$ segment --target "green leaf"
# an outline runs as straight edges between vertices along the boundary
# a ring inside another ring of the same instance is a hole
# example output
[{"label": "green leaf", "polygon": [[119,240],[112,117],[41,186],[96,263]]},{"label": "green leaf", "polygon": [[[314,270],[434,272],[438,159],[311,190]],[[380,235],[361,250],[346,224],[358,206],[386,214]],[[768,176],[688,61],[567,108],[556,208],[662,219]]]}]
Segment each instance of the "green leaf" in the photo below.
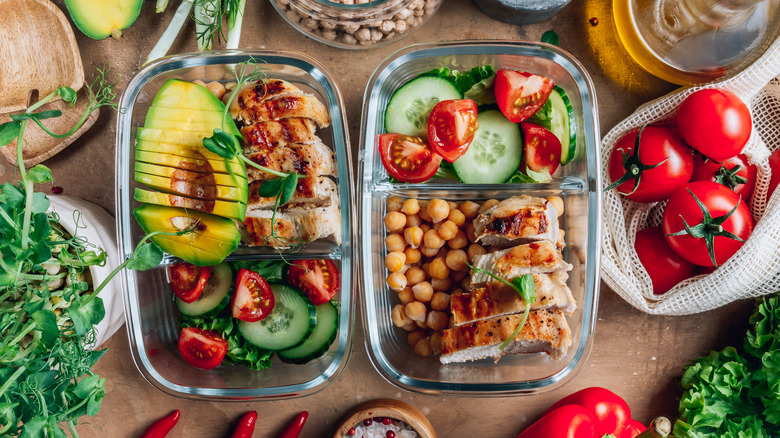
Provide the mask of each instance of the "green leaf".
[{"label": "green leaf", "polygon": [[28,170],[27,174],[27,178],[35,183],[43,184],[41,183],[53,182],[53,176],[51,170],[47,167],[41,164],[39,164]]},{"label": "green leaf", "polygon": [[283,189],[284,177],[264,181],[260,186],[258,190],[258,196],[266,198],[275,197],[281,193]]},{"label": "green leaf", "polygon": [[62,115],[62,111],[58,110],[49,110],[47,111],[43,111],[36,113],[34,113],[30,114],[32,119],[37,120],[42,120],[46,119],[59,117]]},{"label": "green leaf", "polygon": [[510,183],[546,183],[552,181],[552,178],[548,170],[546,168],[539,172],[536,172],[530,169],[526,169],[525,174],[521,171],[516,172],[507,182]]},{"label": "green leaf", "polygon": [[92,393],[95,389],[99,387],[100,382],[101,378],[97,375],[92,375],[82,378],[73,390],[73,394],[77,397],[81,399],[87,399]]},{"label": "green leaf", "polygon": [[278,205],[283,205],[287,203],[293,197],[296,190],[298,179],[298,173],[291,173],[282,178],[282,188],[279,197],[279,201]]},{"label": "green leaf", "polygon": [[163,252],[157,245],[150,241],[147,241],[139,246],[130,257],[126,266],[127,269],[139,271],[143,271],[151,269],[159,265],[163,257]]},{"label": "green leaf", "polygon": [[550,99],[547,99],[540,109],[529,118],[529,121],[537,124],[551,131],[552,117],[552,103]]},{"label": "green leaf", "polygon": [[210,151],[224,158],[230,158],[235,157],[240,148],[240,144],[235,136],[229,134],[219,129],[214,129],[212,137],[205,137],[203,140],[203,145]]},{"label": "green leaf", "polygon": [[559,45],[559,38],[557,34],[553,30],[549,30],[545,32],[544,33],[541,38],[541,42],[551,44],[557,46]]},{"label": "green leaf", "polygon": [[44,193],[39,192],[35,192],[32,197],[33,201],[32,202],[32,213],[46,213],[50,206],[50,202]]},{"label": "green leaf", "polygon": [[57,340],[60,335],[60,332],[56,320],[56,316],[53,311],[44,309],[42,309],[32,314],[31,317],[36,323],[36,329],[41,332],[41,340],[45,347],[51,347]]},{"label": "green leaf", "polygon": [[269,260],[248,260],[244,261],[240,261],[232,262],[232,265],[235,270],[246,269],[256,272],[263,277],[269,282],[280,282],[284,280],[283,275],[283,271],[286,265],[285,261]]},{"label": "green leaf", "polygon": [[[12,426],[16,426],[18,423],[18,418],[16,413],[16,409],[19,405],[19,403],[0,403],[0,434],[4,434],[10,430]],[[1,381],[5,381],[4,379]]]},{"label": "green leaf", "polygon": [[70,105],[72,105],[76,102],[77,98],[77,93],[73,88],[69,87],[59,87],[56,91],[59,96],[66,102]]},{"label": "green leaf", "polygon": [[17,121],[12,121],[0,124],[0,146],[4,146],[10,143],[15,140],[18,136],[21,130],[21,122]]},{"label": "green leaf", "polygon": [[84,336],[97,324],[105,317],[105,310],[102,299],[98,296],[84,304],[80,301],[74,302],[68,309],[68,313],[72,320],[77,334],[80,336]]},{"label": "green leaf", "polygon": [[22,429],[22,432],[19,436],[19,438],[45,438],[45,429],[47,425],[46,418],[42,416],[36,416],[30,420],[25,423]]}]

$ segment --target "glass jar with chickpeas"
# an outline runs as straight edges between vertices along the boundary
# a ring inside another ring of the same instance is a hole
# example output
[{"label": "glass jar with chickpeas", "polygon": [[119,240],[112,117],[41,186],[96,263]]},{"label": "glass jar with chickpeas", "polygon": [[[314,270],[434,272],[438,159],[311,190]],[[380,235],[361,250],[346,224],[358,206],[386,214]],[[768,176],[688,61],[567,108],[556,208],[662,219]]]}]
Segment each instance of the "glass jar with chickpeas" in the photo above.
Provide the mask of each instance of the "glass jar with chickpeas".
[{"label": "glass jar with chickpeas", "polygon": [[272,4],[282,17],[295,28],[306,35],[324,44],[347,49],[362,49],[382,46],[396,41],[409,34],[431,17],[442,4],[442,0],[271,0]]}]

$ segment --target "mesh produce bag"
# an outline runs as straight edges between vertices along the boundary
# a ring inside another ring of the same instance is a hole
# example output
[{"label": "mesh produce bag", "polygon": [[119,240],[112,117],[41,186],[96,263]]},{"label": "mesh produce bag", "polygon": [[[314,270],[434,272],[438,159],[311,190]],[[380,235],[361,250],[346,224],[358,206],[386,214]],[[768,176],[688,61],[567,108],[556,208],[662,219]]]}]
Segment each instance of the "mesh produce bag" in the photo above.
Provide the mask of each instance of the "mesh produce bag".
[{"label": "mesh produce bag", "polygon": [[752,235],[738,252],[711,274],[697,276],[682,282],[663,295],[654,295],[651,280],[638,258],[634,246],[636,233],[644,228],[660,225],[665,202],[642,204],[627,200],[614,190],[604,193],[602,277],[609,286],[633,306],[647,313],[662,315],[681,315],[697,313],[713,309],[740,299],[755,297],[780,291],[780,188],[770,200],[767,195],[771,171],[768,164],[768,158],[772,151],[780,149],[780,53],[780,38],[772,43],[758,60],[736,75],[700,86],[681,89],[639,107],[633,114],[613,128],[604,138],[601,145],[602,167],[605,171],[605,187],[609,182],[607,159],[616,142],[626,133],[647,123],[674,126],[674,117],[681,102],[692,93],[702,88],[721,88],[733,92],[750,106],[753,122],[753,132],[743,152],[758,171],[755,189],[749,205],[755,224]]}]

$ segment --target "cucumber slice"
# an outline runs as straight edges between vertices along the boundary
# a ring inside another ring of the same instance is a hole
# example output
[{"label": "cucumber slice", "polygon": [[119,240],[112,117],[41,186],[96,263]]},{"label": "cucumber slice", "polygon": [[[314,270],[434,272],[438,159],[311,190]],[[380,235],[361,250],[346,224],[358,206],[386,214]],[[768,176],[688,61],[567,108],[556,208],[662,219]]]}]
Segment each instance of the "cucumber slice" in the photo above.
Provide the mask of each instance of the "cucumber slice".
[{"label": "cucumber slice", "polygon": [[226,299],[231,289],[233,273],[230,267],[227,263],[223,263],[211,267],[212,271],[211,275],[208,280],[200,297],[192,303],[187,303],[176,297],[175,302],[181,314],[189,316],[201,316],[206,314],[219,312],[226,304],[229,300]]},{"label": "cucumber slice", "polygon": [[278,284],[270,284],[275,300],[275,304],[271,313],[265,318],[256,322],[238,321],[238,327],[241,334],[249,343],[264,349],[274,351],[285,350],[299,345],[307,339],[316,325],[317,317],[315,306],[301,291],[286,285]]},{"label": "cucumber slice", "polygon": [[478,114],[477,120],[479,127],[466,153],[453,163],[453,167],[458,177],[463,183],[476,184],[492,184],[503,183],[518,171],[522,159],[523,143],[519,125],[511,122],[499,110],[490,110]]},{"label": "cucumber slice", "polygon": [[279,358],[284,362],[299,364],[304,364],[321,356],[328,351],[331,345],[336,339],[339,315],[337,307],[331,302],[327,302],[316,307],[317,319],[317,323],[311,335],[300,345],[296,347],[278,352]]},{"label": "cucumber slice", "polygon": [[562,88],[555,86],[549,98],[551,105],[550,131],[557,136],[561,143],[562,150],[560,162],[563,165],[575,158],[576,152],[576,134],[573,108],[567,95]]},{"label": "cucumber slice", "polygon": [[395,133],[413,136],[427,137],[427,122],[430,112],[435,104],[443,100],[458,99],[462,98],[461,94],[452,82],[444,78],[423,76],[413,79],[397,90],[391,98],[385,112],[385,128],[387,133]]}]

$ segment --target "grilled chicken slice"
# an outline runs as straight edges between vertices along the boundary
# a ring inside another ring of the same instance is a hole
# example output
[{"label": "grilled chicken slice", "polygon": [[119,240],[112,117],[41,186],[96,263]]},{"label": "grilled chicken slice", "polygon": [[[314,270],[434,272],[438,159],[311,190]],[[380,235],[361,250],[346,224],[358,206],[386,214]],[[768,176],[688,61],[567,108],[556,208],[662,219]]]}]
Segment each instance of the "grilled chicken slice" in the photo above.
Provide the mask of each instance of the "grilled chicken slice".
[{"label": "grilled chicken slice", "polygon": [[[562,256],[553,243],[545,240],[517,246],[509,249],[498,251],[475,257],[474,266],[481,269],[486,270],[499,277],[509,280],[527,274],[533,274],[550,273],[558,271],[568,271],[572,269],[571,265],[564,261]],[[476,272],[472,275],[471,282],[472,288],[483,287],[491,277],[485,274]]]},{"label": "grilled chicken slice", "polygon": [[474,221],[476,241],[485,246],[492,245],[500,247],[507,247],[535,241],[548,240],[555,243],[558,239],[558,230],[557,211],[551,203],[544,199],[524,195],[507,198],[478,216]]},{"label": "grilled chicken slice", "polygon": [[[304,204],[319,207],[328,206],[333,202],[338,202],[337,195],[337,187],[334,181],[326,177],[311,177],[309,178],[300,178],[297,184],[295,193],[288,203],[284,205],[280,211],[284,211],[285,206],[292,208]],[[247,208],[248,211],[269,209],[273,209],[276,201],[275,197],[265,198],[258,196],[258,190],[263,181],[255,181],[249,185],[249,194]]]},{"label": "grilled chicken slice", "polygon": [[[514,289],[500,282],[494,281],[483,287],[467,292],[453,294],[450,299],[450,303],[453,325],[458,326],[485,319],[521,313],[525,310],[525,302]],[[567,285],[568,274],[562,270],[551,274],[538,274],[534,276],[536,299],[531,305],[531,310],[560,310],[570,316],[576,308],[576,303],[570,289]]]},{"label": "grilled chicken slice", "polygon": [[303,117],[311,119],[321,128],[329,126],[329,119],[327,109],[322,102],[314,96],[304,93],[293,84],[279,79],[260,80],[254,84],[249,84],[241,87],[237,94],[237,98],[230,104],[229,110],[232,118],[246,125],[273,120],[285,119],[292,117]]},{"label": "grilled chicken slice", "polygon": [[253,145],[273,147],[285,146],[292,143],[305,144],[316,142],[320,139],[315,135],[316,125],[311,119],[305,118],[290,118],[280,120],[263,122],[257,123],[241,128],[241,132],[246,144],[248,145],[246,152],[251,152]]},{"label": "grilled chicken slice", "polygon": [[557,360],[564,356],[572,342],[570,329],[562,311],[539,310],[531,311],[525,324],[513,341],[502,352],[500,344],[510,337],[522,319],[522,315],[511,315],[484,320],[444,330],[442,336],[442,353],[440,360],[443,364],[491,358],[497,361],[503,355],[545,352]]},{"label": "grilled chicken slice", "polygon": [[[254,152],[245,152],[246,157],[260,165],[284,173],[294,172],[308,176],[336,176],[337,170],[334,152],[319,140],[310,144],[294,144],[276,147],[254,145],[246,149]],[[247,165],[247,178],[249,182],[276,178],[276,176]]]},{"label": "grilled chicken slice", "polygon": [[[336,243],[341,244],[341,229],[339,204],[335,202],[328,206],[320,207],[302,205],[276,212],[275,218],[272,210],[255,210],[248,212],[243,223],[243,239],[246,244],[254,246],[270,246],[280,248],[290,247],[292,243],[304,243],[323,238],[332,238]],[[270,224],[273,216],[276,231],[276,238],[270,238],[272,230]]]}]

